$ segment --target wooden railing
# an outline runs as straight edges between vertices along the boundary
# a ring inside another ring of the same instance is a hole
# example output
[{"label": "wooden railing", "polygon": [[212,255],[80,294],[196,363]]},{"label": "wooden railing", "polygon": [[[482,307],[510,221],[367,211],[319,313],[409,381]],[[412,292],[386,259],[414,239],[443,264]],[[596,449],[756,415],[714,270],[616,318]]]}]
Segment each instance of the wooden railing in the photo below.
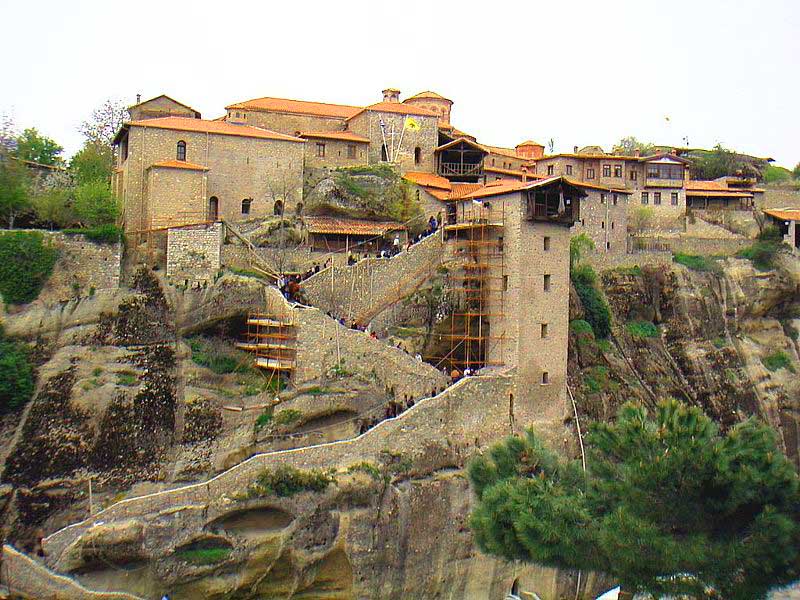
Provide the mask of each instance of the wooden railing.
[{"label": "wooden railing", "polygon": [[445,176],[481,175],[482,170],[482,163],[450,163],[444,162],[439,164],[439,175]]}]

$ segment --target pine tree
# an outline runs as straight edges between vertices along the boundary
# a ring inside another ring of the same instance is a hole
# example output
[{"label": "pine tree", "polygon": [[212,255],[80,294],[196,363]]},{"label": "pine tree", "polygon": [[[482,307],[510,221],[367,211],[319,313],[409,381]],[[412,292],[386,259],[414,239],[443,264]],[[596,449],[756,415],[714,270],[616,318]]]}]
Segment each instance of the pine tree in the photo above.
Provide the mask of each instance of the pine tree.
[{"label": "pine tree", "polygon": [[521,437],[509,437],[469,464],[469,478],[479,500],[469,520],[479,548],[488,554],[560,568],[601,571],[617,579],[626,589],[660,596],[665,594],[752,600],[765,597],[770,588],[788,584],[800,577],[800,495],[797,472],[777,447],[775,431],[751,418],[723,434],[701,410],[672,400],[661,403],[652,420],[645,409],[626,404],[614,423],[593,423],[588,436],[589,458],[585,475],[576,461],[564,461],[543,447],[531,430]]}]

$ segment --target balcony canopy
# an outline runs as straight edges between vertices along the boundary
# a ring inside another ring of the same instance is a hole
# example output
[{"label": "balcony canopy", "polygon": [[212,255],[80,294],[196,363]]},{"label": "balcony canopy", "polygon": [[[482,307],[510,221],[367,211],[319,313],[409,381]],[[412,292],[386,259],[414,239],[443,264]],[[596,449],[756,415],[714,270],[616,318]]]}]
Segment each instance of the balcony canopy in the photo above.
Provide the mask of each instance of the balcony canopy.
[{"label": "balcony canopy", "polygon": [[436,149],[437,165],[438,174],[451,181],[469,183],[474,183],[479,181],[483,174],[483,161],[488,152],[479,144],[467,138],[462,137],[440,146]]}]

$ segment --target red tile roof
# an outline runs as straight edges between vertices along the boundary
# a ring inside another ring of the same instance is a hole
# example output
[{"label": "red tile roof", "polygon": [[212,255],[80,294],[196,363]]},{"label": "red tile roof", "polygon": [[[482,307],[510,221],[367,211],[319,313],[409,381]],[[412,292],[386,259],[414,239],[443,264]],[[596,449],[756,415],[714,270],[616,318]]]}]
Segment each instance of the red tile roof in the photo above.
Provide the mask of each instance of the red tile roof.
[{"label": "red tile roof", "polygon": [[277,140],[304,143],[302,139],[264,129],[245,125],[238,125],[227,122],[178,117],[162,117],[158,118],[128,122],[125,126],[134,126],[216,134]]},{"label": "red tile roof", "polygon": [[128,110],[148,103],[161,98],[165,98],[195,113],[198,118],[200,118],[200,112],[193,108],[187,105],[176,100],[165,94],[160,95],[141,102],[140,102],[128,107]]},{"label": "red tile roof", "polygon": [[323,117],[346,119],[360,112],[363,108],[355,106],[304,101],[298,100],[268,97],[263,97],[244,101],[227,106],[225,110],[239,109],[268,112],[279,112],[300,114]]},{"label": "red tile roof", "polygon": [[452,104],[454,102],[446,98],[435,92],[429,91],[423,91],[408,98],[403,102],[413,99],[429,99],[446,100]]},{"label": "red tile roof", "polygon": [[482,145],[488,152],[512,158],[519,160],[526,160],[525,158],[518,156],[515,149],[506,148],[502,147],[498,147],[482,144]]},{"label": "red tile roof", "polygon": [[527,140],[517,144],[516,148],[517,147],[528,146],[535,146],[544,147],[543,145],[535,141],[531,140]]},{"label": "red tile roof", "polygon": [[306,138],[313,138],[330,139],[363,143],[370,143],[369,139],[365,137],[349,131],[318,131],[316,132],[301,132],[298,136]]},{"label": "red tile roof", "polygon": [[483,184],[477,183],[457,183],[453,185],[452,190],[448,199],[451,200],[458,200],[484,187]]},{"label": "red tile roof", "polygon": [[461,199],[477,199],[485,197],[500,195],[519,191],[525,189],[531,183],[512,180],[501,180],[485,185],[474,191],[464,195]]},{"label": "red tile roof", "polygon": [[389,221],[372,221],[344,218],[318,216],[320,217],[305,217],[304,220],[309,232],[316,234],[335,234],[358,235],[382,235],[391,231],[404,230],[405,226],[401,223]]},{"label": "red tile roof", "polygon": [[407,172],[402,176],[407,180],[420,186],[446,190],[450,190],[452,186],[449,180],[436,174],[424,172]]},{"label": "red tile roof", "polygon": [[764,212],[769,215],[777,218],[783,220],[800,221],[800,209],[794,208],[782,208],[780,209],[765,209]]},{"label": "red tile roof", "polygon": [[208,167],[184,161],[174,160],[170,160],[162,161],[152,164],[151,167],[170,168],[189,170],[204,171],[210,170]]},{"label": "red tile roof", "polygon": [[437,113],[420,107],[394,102],[380,102],[368,106],[361,109],[356,113],[349,117],[348,120],[363,112],[369,111],[390,113],[421,116],[438,117]]}]

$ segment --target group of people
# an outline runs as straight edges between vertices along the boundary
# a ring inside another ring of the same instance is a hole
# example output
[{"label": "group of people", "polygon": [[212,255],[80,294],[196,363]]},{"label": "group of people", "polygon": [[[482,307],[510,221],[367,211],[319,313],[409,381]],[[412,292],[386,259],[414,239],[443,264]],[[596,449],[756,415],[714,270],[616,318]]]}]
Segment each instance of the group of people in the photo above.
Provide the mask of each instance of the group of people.
[{"label": "group of people", "polygon": [[281,275],[276,284],[286,299],[292,302],[307,304],[303,291],[300,284],[302,280],[302,275]]}]

